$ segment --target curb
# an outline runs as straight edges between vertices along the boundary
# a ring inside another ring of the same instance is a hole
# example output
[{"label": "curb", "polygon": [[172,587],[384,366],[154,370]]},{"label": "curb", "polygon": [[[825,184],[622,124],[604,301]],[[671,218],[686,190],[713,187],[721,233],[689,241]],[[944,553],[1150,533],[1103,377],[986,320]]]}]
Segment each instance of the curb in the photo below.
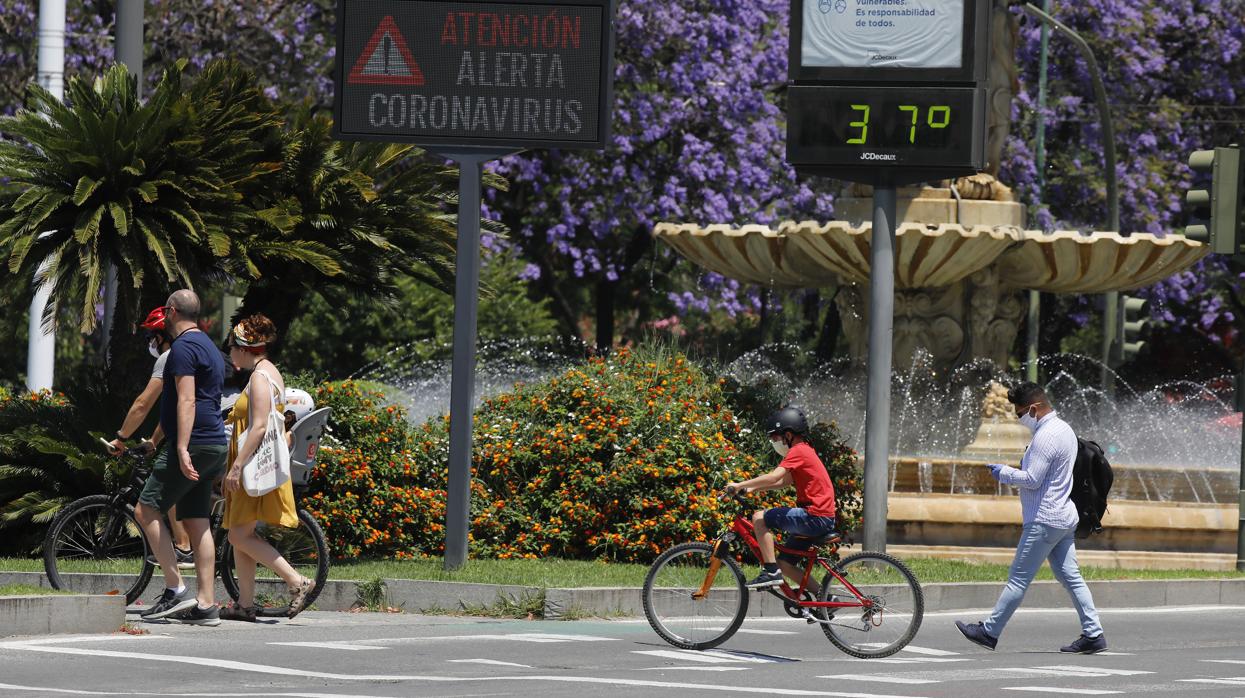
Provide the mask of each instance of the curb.
[{"label": "curb", "polygon": [[[384,605],[410,612],[470,612],[500,605],[530,607],[543,596],[544,619],[571,619],[587,617],[643,617],[639,587],[542,588],[538,587],[385,578]],[[1096,605],[1099,609],[1199,605],[1245,605],[1245,579],[1190,579],[1182,580],[1120,580],[1088,582]],[[1001,578],[996,582],[937,583],[923,585],[926,612],[992,608],[1006,580]],[[360,580],[329,580],[313,605],[317,610],[348,611],[360,597]],[[1026,608],[1071,608],[1067,593],[1056,581],[1033,581],[1023,601]],[[759,593],[750,596],[749,615],[757,617],[785,616],[782,602],[771,594]],[[112,575],[77,574],[68,576],[75,588],[107,591],[112,588]],[[49,586],[43,573],[0,572],[0,585],[19,583],[44,587]],[[257,590],[275,598],[287,594],[282,582],[260,580]],[[151,600],[161,592],[162,580],[157,576],[141,598]],[[217,580],[217,600],[227,598]],[[41,599],[69,599],[98,597],[35,597]],[[120,606],[120,596],[103,597]],[[120,616],[109,628],[109,632],[121,626]],[[69,630],[52,632],[82,632],[81,626]],[[7,628],[0,613],[0,628]]]},{"label": "curb", "polygon": [[77,633],[110,633],[118,631],[125,623],[125,606],[123,597],[102,595],[38,595],[0,597],[0,637]]}]

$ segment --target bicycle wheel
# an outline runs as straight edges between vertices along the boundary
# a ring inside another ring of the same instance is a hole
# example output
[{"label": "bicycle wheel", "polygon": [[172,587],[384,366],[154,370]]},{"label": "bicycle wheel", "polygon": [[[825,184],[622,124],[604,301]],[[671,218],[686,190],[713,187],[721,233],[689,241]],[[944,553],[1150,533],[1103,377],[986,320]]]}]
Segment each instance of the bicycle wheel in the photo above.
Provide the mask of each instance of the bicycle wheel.
[{"label": "bicycle wheel", "polygon": [[147,586],[153,574],[154,566],[146,560],[150,551],[144,534],[130,505],[113,506],[109,495],[88,496],[71,502],[58,513],[48,531],[43,547],[45,570],[52,588],[83,593],[124,594],[127,605],[135,602]]},{"label": "bicycle wheel", "polygon": [[747,612],[748,600],[744,574],[735,560],[729,556],[722,558],[706,594],[699,598],[694,596],[704,585],[714,560],[712,543],[687,543],[673,547],[660,555],[649,570],[642,591],[642,604],[646,617],[659,636],[676,647],[699,650],[715,647],[729,639],[741,625]]},{"label": "bicycle wheel", "polygon": [[[299,528],[290,528],[269,525],[261,522],[256,526],[256,534],[275,548],[302,576],[315,580],[315,586],[309,594],[307,606],[311,605],[321,592],[327,579],[330,564],[328,546],[322,530],[310,512],[298,509]],[[280,581],[279,577],[265,566],[259,565],[257,569],[257,588],[256,601],[261,616],[284,616],[288,607],[288,598],[265,598],[261,591],[265,581]],[[221,545],[221,557],[218,561],[223,586],[235,603],[240,597],[232,545],[225,539]]]},{"label": "bicycle wheel", "polygon": [[[843,559],[835,566],[836,571],[865,598],[874,601],[873,608],[835,608],[833,616],[822,628],[830,642],[847,654],[860,658],[879,658],[894,654],[907,645],[916,634],[922,621],[924,604],[922,589],[912,572],[899,560],[881,552],[861,552]],[[820,590],[820,601],[840,601],[855,600],[856,596],[834,576],[827,574]]]}]

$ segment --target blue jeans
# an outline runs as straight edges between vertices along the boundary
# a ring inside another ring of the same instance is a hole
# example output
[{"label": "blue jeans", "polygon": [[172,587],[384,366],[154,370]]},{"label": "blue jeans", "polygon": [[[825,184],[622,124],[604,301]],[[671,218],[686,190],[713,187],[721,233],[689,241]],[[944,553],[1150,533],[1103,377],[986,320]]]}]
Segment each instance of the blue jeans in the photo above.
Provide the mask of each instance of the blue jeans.
[{"label": "blue jeans", "polygon": [[1082,634],[1087,637],[1096,637],[1103,632],[1091,594],[1079,571],[1074,543],[1075,528],[1061,529],[1035,523],[1023,525],[1022,533],[1006,584],[990,616],[983,624],[985,631],[995,638],[1000,636],[1005,626],[1021,602],[1029,584],[1034,578],[1044,559],[1048,559],[1055,578],[1068,590],[1081,622]]}]

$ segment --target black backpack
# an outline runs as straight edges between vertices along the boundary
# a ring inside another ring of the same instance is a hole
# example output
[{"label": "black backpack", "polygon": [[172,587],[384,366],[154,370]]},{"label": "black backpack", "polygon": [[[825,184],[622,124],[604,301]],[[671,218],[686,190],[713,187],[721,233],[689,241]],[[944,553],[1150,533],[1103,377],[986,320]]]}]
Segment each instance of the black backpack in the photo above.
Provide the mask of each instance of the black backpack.
[{"label": "black backpack", "polygon": [[1096,442],[1078,438],[1078,452],[1073,469],[1073,481],[1069,497],[1076,508],[1079,518],[1075,537],[1081,539],[1102,531],[1101,521],[1107,510],[1107,498],[1114,479],[1112,469],[1101,447]]}]

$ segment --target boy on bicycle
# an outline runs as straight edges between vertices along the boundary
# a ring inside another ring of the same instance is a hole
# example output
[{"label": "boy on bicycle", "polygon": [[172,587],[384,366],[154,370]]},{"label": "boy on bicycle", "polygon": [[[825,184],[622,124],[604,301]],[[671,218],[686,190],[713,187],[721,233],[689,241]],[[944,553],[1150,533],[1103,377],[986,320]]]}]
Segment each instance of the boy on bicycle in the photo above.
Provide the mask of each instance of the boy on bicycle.
[{"label": "boy on bicycle", "polygon": [[[728,483],[725,490],[730,494],[777,489],[793,485],[796,490],[796,507],[778,507],[753,513],[752,522],[762,555],[763,568],[756,578],[746,584],[749,589],[760,589],[779,586],[784,582],[783,573],[794,579],[802,578],[804,572],[795,566],[801,561],[791,556],[776,557],[774,530],[781,530],[788,534],[809,537],[804,540],[785,540],[785,547],[802,550],[811,546],[812,540],[834,531],[836,510],[834,489],[824,465],[807,440],[809,428],[803,411],[789,405],[773,414],[766,425],[771,444],[783,460],[772,472],[738,483]],[[815,582],[810,580],[810,592],[816,594]]]}]

